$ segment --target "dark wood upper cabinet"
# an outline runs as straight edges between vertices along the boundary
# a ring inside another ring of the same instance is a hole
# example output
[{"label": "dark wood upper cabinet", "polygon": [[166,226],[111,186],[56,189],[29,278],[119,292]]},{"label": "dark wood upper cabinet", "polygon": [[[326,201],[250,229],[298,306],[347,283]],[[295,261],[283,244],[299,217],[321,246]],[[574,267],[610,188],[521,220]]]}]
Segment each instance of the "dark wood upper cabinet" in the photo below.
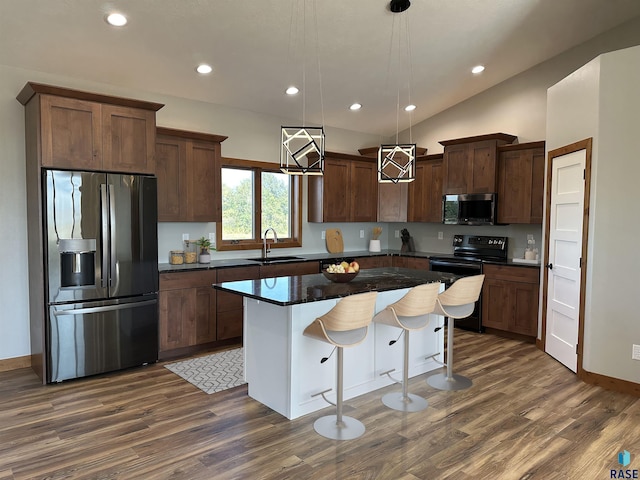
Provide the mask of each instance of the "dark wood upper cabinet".
[{"label": "dark wood upper cabinet", "polygon": [[497,146],[512,143],[517,137],[503,133],[490,134],[444,141],[439,142],[444,148],[443,194],[492,193],[497,192]]},{"label": "dark wood upper cabinet", "polygon": [[498,204],[497,219],[499,223],[542,224],[544,193],[545,141],[501,146],[498,149]]},{"label": "dark wood upper cabinet", "polygon": [[221,143],[228,137],[158,127],[156,142],[156,175],[158,179],[158,221],[168,221],[215,222],[221,220]]},{"label": "dark wood upper cabinet", "polygon": [[16,98],[26,107],[27,123],[40,130],[40,165],[46,167],[80,170],[92,170],[130,173],[155,174],[155,112],[164,105],[96,94],[29,82]]},{"label": "dark wood upper cabinet", "polygon": [[377,201],[378,189],[376,163],[372,160],[353,155],[330,152],[325,152],[324,171],[323,176],[310,176],[308,186],[308,222],[375,222],[377,217]]},{"label": "dark wood upper cabinet", "polygon": [[418,157],[416,164],[416,177],[415,181],[408,184],[408,194],[409,200],[407,220],[410,222],[425,222],[438,223],[442,222],[443,169],[443,154],[435,154]]},{"label": "dark wood upper cabinet", "polygon": [[[411,221],[408,217],[408,212],[411,203],[409,194],[410,186],[416,183],[418,175],[416,170],[416,180],[409,183],[378,183],[377,206],[377,221],[384,222],[402,222]],[[359,149],[359,153],[364,156],[375,159],[376,164],[375,168],[376,170],[375,174],[377,179],[377,159],[379,146]],[[416,154],[424,156],[427,150],[426,148],[416,148]],[[390,172],[389,175],[395,175],[397,172]]]}]

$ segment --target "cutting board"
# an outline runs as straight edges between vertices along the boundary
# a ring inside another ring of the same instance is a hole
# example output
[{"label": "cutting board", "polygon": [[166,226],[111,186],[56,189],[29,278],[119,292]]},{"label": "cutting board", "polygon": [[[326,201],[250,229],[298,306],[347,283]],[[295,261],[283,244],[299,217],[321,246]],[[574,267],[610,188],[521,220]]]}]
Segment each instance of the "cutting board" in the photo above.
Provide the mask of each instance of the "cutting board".
[{"label": "cutting board", "polygon": [[340,229],[327,229],[325,234],[327,249],[329,253],[342,253],[344,249],[343,239],[342,234]]}]

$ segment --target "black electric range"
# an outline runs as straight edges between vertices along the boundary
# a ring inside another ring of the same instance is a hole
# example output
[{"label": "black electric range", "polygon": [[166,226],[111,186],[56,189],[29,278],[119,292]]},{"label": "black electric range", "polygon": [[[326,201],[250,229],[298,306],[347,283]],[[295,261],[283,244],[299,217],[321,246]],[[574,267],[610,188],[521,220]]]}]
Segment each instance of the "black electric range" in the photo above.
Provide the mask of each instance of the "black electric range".
[{"label": "black electric range", "polygon": [[[452,273],[457,275],[468,276],[481,274],[483,270],[483,263],[487,262],[496,263],[507,263],[507,257],[508,237],[467,235],[454,235],[453,244],[453,253],[434,256],[430,258],[430,270],[435,271]],[[477,332],[483,332],[482,321],[482,301],[480,297],[472,314],[465,319],[456,320],[455,327]]]}]

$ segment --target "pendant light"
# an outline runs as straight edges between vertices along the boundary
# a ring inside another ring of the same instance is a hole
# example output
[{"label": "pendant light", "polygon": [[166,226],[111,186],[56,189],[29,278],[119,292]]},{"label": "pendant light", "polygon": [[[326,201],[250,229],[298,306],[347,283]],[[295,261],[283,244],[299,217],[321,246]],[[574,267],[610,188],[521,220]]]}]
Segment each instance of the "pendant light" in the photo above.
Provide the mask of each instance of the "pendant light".
[{"label": "pendant light", "polygon": [[[391,56],[393,52],[396,22],[396,16],[405,21],[400,26],[400,32],[397,39],[398,66],[395,70],[397,75],[396,120],[396,144],[382,144],[378,151],[378,182],[383,183],[389,183],[412,182],[415,178],[416,143],[412,143],[411,123],[413,107],[411,103],[411,53],[410,48],[408,19],[405,13],[410,6],[410,0],[390,0],[389,9],[394,15],[394,21],[392,25],[391,45],[388,71],[391,71]],[[410,114],[409,133],[409,143],[403,144],[399,143],[400,88],[400,77],[403,72],[407,73],[408,80],[407,85],[409,107],[404,109]],[[407,63],[406,68],[402,69],[401,60],[402,26],[406,27],[404,37]]]},{"label": "pendant light", "polygon": [[[320,63],[318,51],[319,42],[316,9],[316,0],[292,0],[291,32],[301,22],[294,22],[294,16],[295,4],[301,5],[302,17],[302,47],[303,51],[302,74],[302,126],[281,126],[281,141],[280,170],[284,173],[292,175],[323,175],[325,151],[324,114],[322,91],[322,84],[320,70]],[[315,32],[315,54],[317,62],[318,76],[322,122],[322,126],[308,126],[305,121],[306,107],[306,63],[307,55],[306,48],[307,44],[306,39],[307,30],[306,25],[306,5],[308,1],[312,4],[311,15]]]}]

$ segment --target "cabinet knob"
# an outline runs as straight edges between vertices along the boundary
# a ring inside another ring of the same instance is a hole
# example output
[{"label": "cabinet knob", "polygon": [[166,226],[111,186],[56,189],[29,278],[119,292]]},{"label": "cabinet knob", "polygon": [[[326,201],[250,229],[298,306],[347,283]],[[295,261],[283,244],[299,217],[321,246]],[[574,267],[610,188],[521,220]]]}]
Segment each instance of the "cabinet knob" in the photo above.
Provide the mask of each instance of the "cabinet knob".
[{"label": "cabinet knob", "polygon": [[547,264],[546,263],[545,267],[551,270],[553,269],[553,264],[551,263]]}]

